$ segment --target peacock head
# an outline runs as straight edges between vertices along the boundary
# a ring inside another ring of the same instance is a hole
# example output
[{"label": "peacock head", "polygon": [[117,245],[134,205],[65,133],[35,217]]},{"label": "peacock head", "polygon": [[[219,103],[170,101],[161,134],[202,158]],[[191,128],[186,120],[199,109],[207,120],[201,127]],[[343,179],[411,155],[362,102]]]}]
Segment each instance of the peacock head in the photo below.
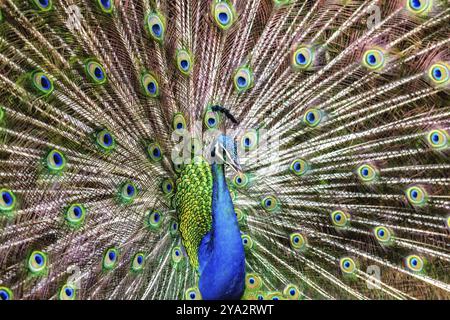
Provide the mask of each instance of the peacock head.
[{"label": "peacock head", "polygon": [[241,172],[242,170],[239,160],[237,149],[237,144],[235,140],[228,136],[224,134],[220,134],[217,138],[215,143],[212,147],[211,154],[212,163],[223,164],[228,164],[231,168],[237,172]]}]

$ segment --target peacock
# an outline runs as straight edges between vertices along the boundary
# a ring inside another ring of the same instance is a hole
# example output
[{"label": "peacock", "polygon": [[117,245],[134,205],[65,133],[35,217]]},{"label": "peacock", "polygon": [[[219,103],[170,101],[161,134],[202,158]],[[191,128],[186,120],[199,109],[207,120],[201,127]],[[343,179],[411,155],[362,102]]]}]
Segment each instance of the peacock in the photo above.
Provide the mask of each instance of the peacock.
[{"label": "peacock", "polygon": [[25,299],[228,300],[397,299],[450,299],[450,4],[442,0],[39,0],[1,0],[0,9],[0,300]]}]

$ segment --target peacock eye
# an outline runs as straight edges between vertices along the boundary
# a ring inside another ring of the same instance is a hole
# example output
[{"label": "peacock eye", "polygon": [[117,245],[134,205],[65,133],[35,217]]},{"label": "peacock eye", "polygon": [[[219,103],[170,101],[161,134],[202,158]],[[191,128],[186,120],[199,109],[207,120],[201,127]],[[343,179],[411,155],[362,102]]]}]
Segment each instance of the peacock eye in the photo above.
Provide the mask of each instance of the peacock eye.
[{"label": "peacock eye", "polygon": [[432,0],[408,0],[407,3],[407,9],[413,13],[418,14],[423,14],[425,13],[431,8],[432,4]]},{"label": "peacock eye", "polygon": [[312,48],[308,46],[302,45],[301,45],[297,47],[292,56],[292,65],[295,70],[305,70],[309,68],[312,64],[314,58],[314,54]]},{"label": "peacock eye", "polygon": [[247,289],[250,290],[259,290],[262,286],[262,280],[260,276],[258,274],[254,273],[248,273],[247,275],[246,273],[245,284]]},{"label": "peacock eye", "polygon": [[51,94],[54,89],[53,81],[43,72],[37,71],[33,73],[32,72],[31,77],[33,86],[40,94],[47,95]]},{"label": "peacock eye", "polygon": [[102,265],[105,270],[109,270],[113,269],[116,265],[118,261],[118,251],[116,248],[112,247],[107,249],[104,254],[103,259]]},{"label": "peacock eye", "polygon": [[340,265],[341,271],[345,274],[353,274],[356,270],[356,264],[354,260],[352,258],[348,257],[343,257],[345,258],[340,259]]},{"label": "peacock eye", "polygon": [[12,291],[8,288],[3,286],[0,286],[0,300],[13,300],[13,295]]},{"label": "peacock eye", "polygon": [[283,300],[283,296],[281,292],[275,291],[274,292],[270,292],[268,293],[266,298],[269,300]]},{"label": "peacock eye", "polygon": [[132,271],[137,272],[143,270],[144,266],[145,257],[143,253],[139,252],[135,254],[133,258],[131,267]]},{"label": "peacock eye", "polygon": [[182,252],[181,247],[177,246],[176,246],[172,249],[172,253],[171,255],[172,259],[172,263],[176,264],[177,265],[182,262],[182,261],[184,258],[184,256]]},{"label": "peacock eye", "polygon": [[364,182],[372,182],[378,178],[378,171],[374,166],[367,164],[363,164],[365,165],[361,165],[357,170],[358,175],[360,179]]},{"label": "peacock eye", "polygon": [[90,81],[91,81],[95,84],[104,84],[107,80],[105,71],[102,65],[96,61],[92,60],[93,59],[88,59],[85,63],[85,71]]},{"label": "peacock eye", "polygon": [[147,212],[147,225],[150,229],[157,230],[159,229],[162,223],[163,217],[162,213],[160,211],[156,210],[150,210],[148,211]]},{"label": "peacock eye", "polygon": [[195,287],[191,288],[188,288],[185,292],[185,296],[186,300],[201,300],[201,295],[199,289]]},{"label": "peacock eye", "polygon": [[253,241],[249,235],[244,234],[242,235],[241,236],[242,243],[243,245],[245,250],[249,250],[253,248]]},{"label": "peacock eye", "polygon": [[59,300],[75,300],[76,298],[76,290],[74,286],[70,284],[64,284],[59,291],[59,295],[58,296]]},{"label": "peacock eye", "polygon": [[46,11],[50,11],[53,7],[52,0],[33,0],[34,5],[41,11],[45,12]]},{"label": "peacock eye", "polygon": [[173,118],[172,123],[173,130],[178,134],[183,134],[184,130],[187,128],[186,123],[185,117],[180,113],[176,113]]},{"label": "peacock eye", "polygon": [[323,114],[321,110],[312,108],[313,109],[308,109],[305,113],[303,118],[303,122],[307,125],[311,127],[315,127],[319,125],[321,122],[323,118]]},{"label": "peacock eye", "polygon": [[52,150],[52,152],[51,150],[47,156],[46,161],[46,162],[48,169],[53,172],[59,172],[63,170],[65,168],[66,164],[65,155],[64,157],[63,153],[57,150]]},{"label": "peacock eye", "polygon": [[159,144],[155,142],[151,143],[150,143],[147,148],[147,153],[150,158],[153,162],[157,162],[162,160],[163,154],[161,148]]},{"label": "peacock eye", "polygon": [[238,208],[235,208],[235,212],[237,220],[240,223],[245,223],[246,217],[246,215],[244,211]]},{"label": "peacock eye", "polygon": [[84,206],[80,204],[76,203],[77,204],[73,204],[68,207],[65,213],[65,219],[67,223],[71,226],[76,227],[78,227],[84,222],[86,214],[86,210]]},{"label": "peacock eye", "polygon": [[441,149],[445,148],[449,146],[449,134],[444,130],[436,129],[438,130],[433,130],[428,133],[427,137],[427,141],[429,145],[433,148],[437,149]]},{"label": "peacock eye", "polygon": [[114,137],[108,130],[104,129],[97,133],[96,138],[96,142],[99,147],[104,151],[110,151],[114,149],[115,147],[115,141]]},{"label": "peacock eye", "polygon": [[192,67],[192,61],[191,54],[186,50],[177,50],[176,59],[178,68],[182,74],[183,73],[184,75],[188,75],[191,73]]},{"label": "peacock eye", "polygon": [[236,16],[234,7],[232,3],[228,0],[214,0],[212,4],[212,14],[217,25],[223,30],[228,30],[233,24],[235,20],[235,16]]},{"label": "peacock eye", "polygon": [[450,81],[450,75],[449,66],[442,62],[438,62],[440,63],[433,64],[429,69],[428,75],[429,77],[435,84],[440,85],[445,85],[449,83]]},{"label": "peacock eye", "polygon": [[164,16],[158,12],[154,12],[147,15],[146,22],[147,29],[153,39],[157,41],[161,42],[163,41],[166,30],[166,25]]},{"label": "peacock eye", "polygon": [[249,177],[247,174],[243,173],[238,173],[233,179],[233,184],[237,189],[248,187],[249,183]]},{"label": "peacock eye", "polygon": [[109,14],[113,12],[114,6],[112,0],[97,0],[97,3],[99,7],[104,13],[108,13]]},{"label": "peacock eye", "polygon": [[11,190],[7,189],[3,188],[5,189],[0,189],[0,213],[3,212],[8,212],[13,210],[16,204],[16,198],[14,194]]},{"label": "peacock eye", "polygon": [[168,178],[166,179],[164,179],[161,185],[161,188],[164,194],[168,196],[172,195],[174,192],[174,184],[172,179]]},{"label": "peacock eye", "polygon": [[243,92],[249,89],[253,86],[254,79],[253,77],[253,73],[251,69],[247,67],[239,67],[235,72],[233,78],[235,89],[239,92]]},{"label": "peacock eye", "polygon": [[406,268],[413,272],[419,273],[423,271],[425,263],[424,262],[424,261],[420,256],[416,255],[409,255],[409,256],[405,258],[405,264]]},{"label": "peacock eye", "polygon": [[294,174],[300,176],[304,175],[309,169],[309,165],[307,161],[303,159],[296,159],[291,163],[290,167],[290,171]]},{"label": "peacock eye", "polygon": [[170,230],[169,231],[172,237],[174,237],[178,235],[178,230],[179,226],[178,222],[173,220],[173,221],[170,222],[170,228],[169,226]]},{"label": "peacock eye", "polygon": [[297,251],[303,251],[307,249],[307,241],[305,236],[298,232],[295,232],[290,235],[290,244],[291,248]]},{"label": "peacock eye", "polygon": [[251,151],[257,148],[259,138],[258,133],[257,131],[252,129],[252,130],[247,131],[241,138],[240,142],[242,150],[249,151]]},{"label": "peacock eye", "polygon": [[378,49],[370,49],[366,51],[365,52],[363,56],[363,64],[367,69],[372,70],[378,70],[382,69],[385,65],[385,55],[382,50]]},{"label": "peacock eye", "polygon": [[221,120],[220,114],[211,110],[209,107],[205,113],[203,120],[205,126],[209,129],[213,129],[218,128],[219,124],[220,124]]},{"label": "peacock eye", "polygon": [[132,202],[136,197],[137,195],[137,188],[135,184],[131,182],[127,182],[123,184],[122,185],[120,191],[120,195],[123,202],[128,203]]},{"label": "peacock eye", "polygon": [[269,212],[273,212],[277,210],[279,207],[279,202],[277,198],[274,196],[271,195],[264,197],[261,202],[262,207],[267,211]]},{"label": "peacock eye", "polygon": [[345,227],[349,225],[350,221],[350,216],[349,214],[345,212],[340,210],[336,210],[331,213],[331,219],[333,224],[337,227]]},{"label": "peacock eye", "polygon": [[290,300],[296,300],[300,299],[300,292],[299,287],[293,284],[287,284],[284,289],[283,292],[284,297]]},{"label": "peacock eye", "polygon": [[406,195],[408,200],[412,205],[417,206],[421,206],[425,205],[428,199],[428,195],[426,191],[420,186],[411,186],[413,187],[409,187],[406,191]]},{"label": "peacock eye", "polygon": [[47,255],[41,251],[33,251],[29,257],[28,260],[28,269],[31,273],[36,274],[38,274],[44,272],[47,266]]},{"label": "peacock eye", "polygon": [[149,73],[146,73],[141,76],[141,84],[143,88],[146,95],[150,97],[155,98],[159,96],[159,85],[157,81],[154,76]]},{"label": "peacock eye", "polygon": [[373,231],[376,238],[379,242],[386,245],[392,243],[393,238],[392,233],[389,229],[383,226],[378,226]]}]

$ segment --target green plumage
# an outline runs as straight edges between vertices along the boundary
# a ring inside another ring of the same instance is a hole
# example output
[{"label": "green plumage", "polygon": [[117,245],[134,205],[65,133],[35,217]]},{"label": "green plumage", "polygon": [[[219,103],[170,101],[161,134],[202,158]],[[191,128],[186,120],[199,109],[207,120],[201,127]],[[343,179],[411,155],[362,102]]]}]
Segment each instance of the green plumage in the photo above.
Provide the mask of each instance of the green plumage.
[{"label": "green plumage", "polygon": [[211,212],[212,202],[212,175],[210,165],[202,158],[198,158],[197,160],[185,166],[176,182],[177,190],[175,201],[179,219],[179,227],[182,237],[182,241],[193,267],[198,269],[198,249],[201,241],[205,234],[210,231],[212,220]]}]

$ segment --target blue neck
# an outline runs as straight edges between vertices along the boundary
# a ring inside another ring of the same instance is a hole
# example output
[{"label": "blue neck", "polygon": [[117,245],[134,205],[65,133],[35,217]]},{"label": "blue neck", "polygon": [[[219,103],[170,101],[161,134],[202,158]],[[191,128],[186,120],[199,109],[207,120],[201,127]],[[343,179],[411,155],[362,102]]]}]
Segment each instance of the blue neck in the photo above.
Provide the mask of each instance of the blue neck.
[{"label": "blue neck", "polygon": [[212,167],[213,181],[212,204],[212,227],[210,232],[203,238],[199,248],[199,257],[200,273],[199,288],[204,300],[229,299],[240,299],[243,293],[245,284],[245,255],[238,223],[229,191],[226,182],[223,165],[213,164]]}]

